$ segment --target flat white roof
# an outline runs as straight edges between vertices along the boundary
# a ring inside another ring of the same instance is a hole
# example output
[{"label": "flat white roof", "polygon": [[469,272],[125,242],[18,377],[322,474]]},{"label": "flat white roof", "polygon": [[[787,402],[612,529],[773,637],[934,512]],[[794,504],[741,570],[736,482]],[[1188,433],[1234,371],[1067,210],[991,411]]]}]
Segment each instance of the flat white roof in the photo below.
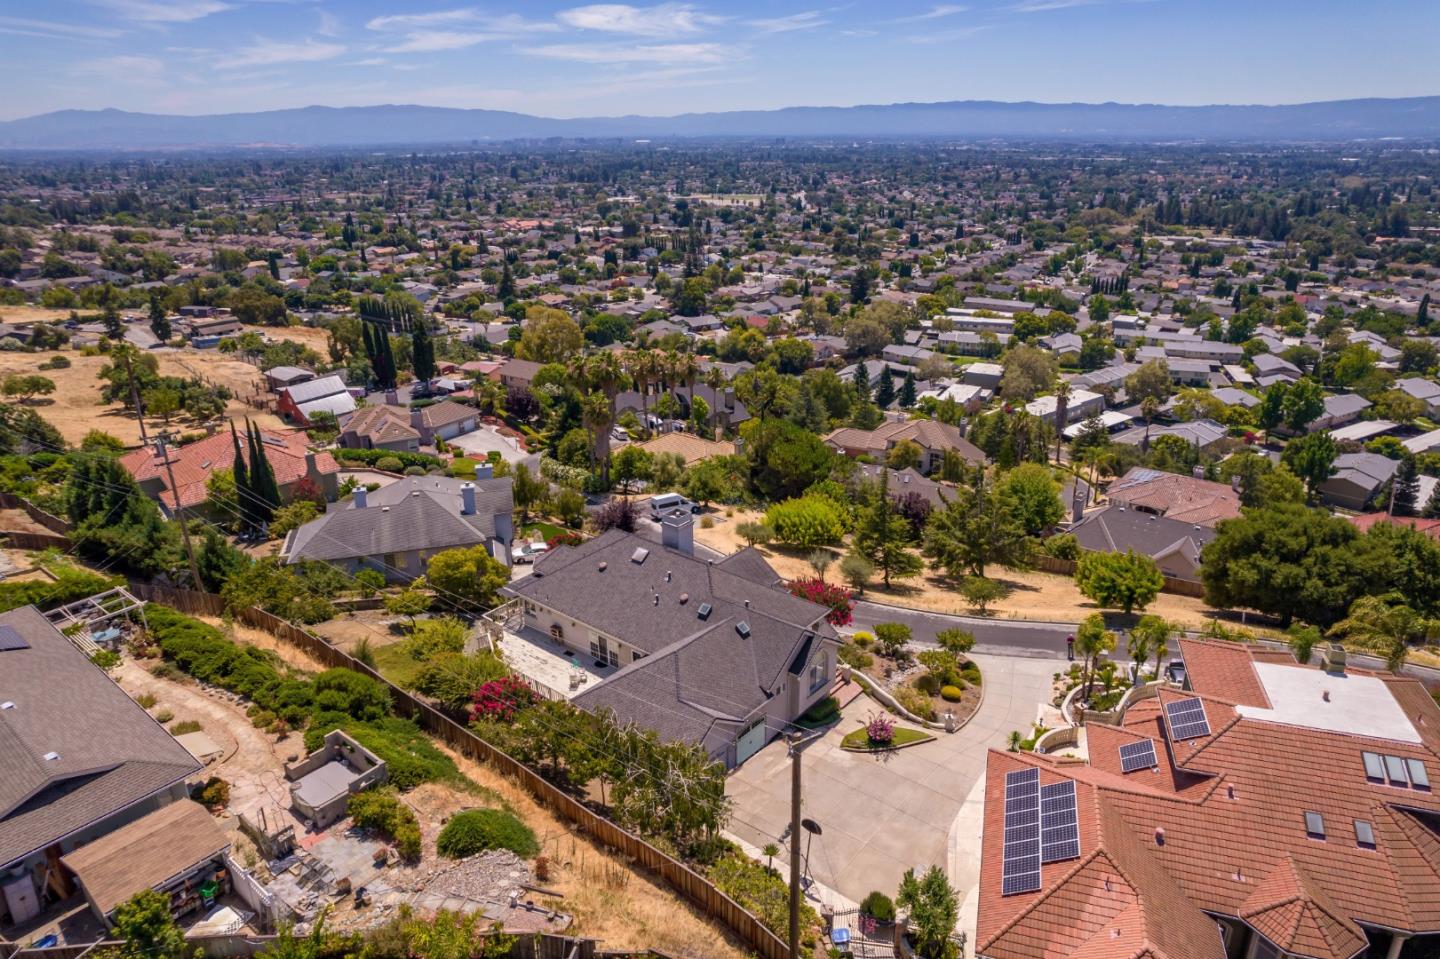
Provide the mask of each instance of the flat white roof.
[{"label": "flat white roof", "polygon": [[1375,677],[1350,674],[1334,675],[1319,669],[1273,663],[1255,662],[1254,667],[1273,709],[1242,705],[1235,708],[1244,717],[1287,725],[1418,744],[1421,740],[1412,723],[1383,681]]}]

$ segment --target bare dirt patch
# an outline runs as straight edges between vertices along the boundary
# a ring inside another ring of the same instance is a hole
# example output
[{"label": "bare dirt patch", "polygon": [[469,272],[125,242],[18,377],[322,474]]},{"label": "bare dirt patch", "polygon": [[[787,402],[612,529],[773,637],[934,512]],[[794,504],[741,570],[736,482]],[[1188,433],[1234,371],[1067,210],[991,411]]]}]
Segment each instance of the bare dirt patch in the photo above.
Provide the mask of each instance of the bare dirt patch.
[{"label": "bare dirt patch", "polygon": [[[996,566],[986,572],[1009,589],[1008,595],[991,605],[988,613],[997,618],[1077,622],[1100,608],[1081,594],[1070,577],[1039,571],[1018,571]],[[887,588],[876,581],[859,597],[869,601],[943,613],[973,615],[976,611],[967,605],[950,579],[932,572],[910,580],[897,581]],[[1196,629],[1206,627],[1220,612],[1197,598],[1162,593],[1145,611]],[[763,519],[762,513],[738,510],[709,529],[695,528],[695,541],[727,555],[747,545],[735,531],[741,523]],[[807,560],[811,551],[772,546],[757,547],[774,570],[785,579],[814,577],[815,572]],[[840,581],[833,567],[826,575],[831,582]],[[844,551],[830,550],[838,561]]]},{"label": "bare dirt patch", "polygon": [[[69,349],[60,352],[73,364],[68,368],[42,372],[57,385],[54,394],[31,404],[38,414],[57,428],[68,443],[77,444],[93,428],[110,434],[129,446],[140,445],[140,428],[134,416],[119,403],[107,403],[102,399],[100,371],[110,362],[107,355],[88,356]],[[196,378],[228,388],[237,396],[227,405],[226,418],[250,417],[259,425],[272,429],[291,429],[276,416],[249,406],[238,397],[253,395],[263,379],[255,367],[217,352],[186,350],[156,352],[161,374]],[[49,354],[0,352],[0,376],[13,373],[33,374]],[[146,417],[146,426],[152,433],[167,428],[161,417]],[[177,414],[169,425],[181,431],[197,428]]]}]

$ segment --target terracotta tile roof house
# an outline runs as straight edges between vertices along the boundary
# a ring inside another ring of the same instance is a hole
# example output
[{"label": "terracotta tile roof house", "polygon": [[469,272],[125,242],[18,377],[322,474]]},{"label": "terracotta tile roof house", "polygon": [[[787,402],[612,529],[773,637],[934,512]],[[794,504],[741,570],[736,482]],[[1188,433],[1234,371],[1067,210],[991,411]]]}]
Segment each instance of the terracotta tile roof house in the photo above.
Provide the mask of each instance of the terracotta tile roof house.
[{"label": "terracotta tile roof house", "polygon": [[[234,457],[233,440],[227,429],[205,439],[179,447],[167,447],[164,457],[152,445],[129,452],[120,458],[121,465],[133,476],[143,492],[158,502],[167,513],[175,511],[177,495],[170,487],[169,473],[173,469],[180,507],[189,509],[208,501],[207,480],[216,469],[232,468]],[[283,498],[288,499],[301,477],[308,476],[329,500],[336,496],[340,467],[329,452],[308,450],[304,434],[260,431],[265,446],[266,458],[275,474]],[[249,465],[249,453],[241,436],[242,456]]]},{"label": "terracotta tile roof house", "polygon": [[49,899],[62,899],[74,891],[69,875],[58,868],[59,857],[185,795],[185,780],[202,769],[198,761],[32,606],[0,614],[0,874],[8,875],[0,902],[0,927],[30,918]]},{"label": "terracotta tile roof house", "polygon": [[715,456],[729,456],[735,454],[736,448],[733,442],[716,442],[690,433],[680,432],[672,432],[657,436],[638,445],[652,454],[673,453],[681,455],[684,459],[687,466],[695,462]]},{"label": "terracotta tile roof house", "polygon": [[1185,522],[1121,505],[1112,505],[1091,513],[1069,530],[1082,549],[1100,552],[1133,552],[1151,557],[1165,575],[1173,578],[1198,581],[1202,548],[1216,535],[1213,528]]},{"label": "terracotta tile roof house", "polygon": [[1440,800],[1431,781],[1440,771],[1440,709],[1419,680],[1352,670],[1348,675],[1299,665],[1286,654],[1258,653],[1239,645],[1181,640],[1188,688],[1167,687],[1128,706],[1119,726],[1087,725],[1078,757],[991,751],[988,759],[976,954],[991,959],[1279,959],[1350,959],[1364,951],[1396,959],[1409,937],[1440,933]]},{"label": "terracotta tile roof house", "polygon": [[832,448],[848,456],[870,455],[883,458],[898,442],[909,440],[915,442],[922,450],[921,472],[929,474],[939,467],[946,451],[954,451],[971,464],[984,464],[985,454],[965,438],[959,428],[933,420],[904,420],[887,422],[872,431],[846,427],[838,428],[823,438]]},{"label": "terracotta tile roof house", "polygon": [[[790,595],[758,553],[747,549],[714,564],[696,559],[681,541],[668,548],[614,529],[576,547],[561,547],[540,558],[532,575],[512,582],[504,591],[518,600],[519,623],[507,627],[508,632],[534,635],[540,644],[568,647],[571,657],[584,657],[614,670],[570,699],[581,708],[612,710],[619,720],[651,728],[664,740],[700,743],[715,760],[736,766],[762,747],[831,689],[839,638],[825,619],[827,609]],[[688,529],[689,513],[670,519]]]},{"label": "terracotta tile roof house", "polygon": [[1144,467],[1134,467],[1112,483],[1106,493],[1109,501],[1193,525],[1213,527],[1221,520],[1239,517],[1241,508],[1239,494],[1228,485],[1180,474],[1170,473]]},{"label": "terracotta tile roof house", "polygon": [[376,569],[392,581],[409,581],[423,574],[430,556],[445,549],[484,545],[494,557],[509,565],[509,548],[514,536],[512,479],[490,477],[488,464],[478,466],[474,482],[443,476],[412,477],[369,492],[358,488],[349,502],[288,533],[279,554],[289,563],[313,560],[331,563],[353,574],[364,568]]}]

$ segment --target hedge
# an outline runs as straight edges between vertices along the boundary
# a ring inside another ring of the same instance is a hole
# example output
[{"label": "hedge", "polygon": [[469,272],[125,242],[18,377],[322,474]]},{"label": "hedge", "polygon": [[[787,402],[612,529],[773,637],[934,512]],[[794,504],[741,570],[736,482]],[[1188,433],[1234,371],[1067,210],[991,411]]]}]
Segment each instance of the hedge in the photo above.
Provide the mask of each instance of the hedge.
[{"label": "hedge", "polygon": [[123,578],[104,576],[76,566],[56,564],[50,571],[57,577],[55,582],[39,579],[25,581],[0,583],[0,613],[29,605],[35,605],[42,610],[52,608],[123,585]]},{"label": "hedge", "polygon": [[416,466],[427,468],[443,467],[444,463],[437,457],[426,454],[378,449],[361,449],[339,448],[332,451],[336,459],[341,462],[358,462],[373,466],[381,459],[394,457],[405,467]]},{"label": "hedge", "polygon": [[421,834],[416,814],[390,791],[366,791],[353,796],[348,800],[347,811],[356,827],[374,830],[393,841],[401,857],[410,861],[419,860],[421,853]]}]

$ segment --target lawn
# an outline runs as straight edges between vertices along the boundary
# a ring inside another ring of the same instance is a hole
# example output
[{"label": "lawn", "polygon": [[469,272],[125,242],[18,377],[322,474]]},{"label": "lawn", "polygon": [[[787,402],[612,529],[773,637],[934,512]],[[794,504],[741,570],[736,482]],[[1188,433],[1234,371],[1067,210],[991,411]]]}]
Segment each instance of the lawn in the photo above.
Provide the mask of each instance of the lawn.
[{"label": "lawn", "polygon": [[876,744],[870,741],[866,727],[862,726],[848,734],[842,739],[842,748],[853,751],[872,752],[880,752],[913,744],[933,740],[933,736],[923,731],[904,727],[895,727],[892,742],[884,745]]},{"label": "lawn", "polygon": [[406,648],[408,644],[402,641],[373,648],[375,669],[388,680],[405,689],[411,688],[424,664],[411,656]]},{"label": "lawn", "polygon": [[535,532],[540,533],[543,539],[548,542],[552,538],[569,532],[564,528],[554,524],[543,522],[533,522],[522,527],[522,536],[528,540]]}]

